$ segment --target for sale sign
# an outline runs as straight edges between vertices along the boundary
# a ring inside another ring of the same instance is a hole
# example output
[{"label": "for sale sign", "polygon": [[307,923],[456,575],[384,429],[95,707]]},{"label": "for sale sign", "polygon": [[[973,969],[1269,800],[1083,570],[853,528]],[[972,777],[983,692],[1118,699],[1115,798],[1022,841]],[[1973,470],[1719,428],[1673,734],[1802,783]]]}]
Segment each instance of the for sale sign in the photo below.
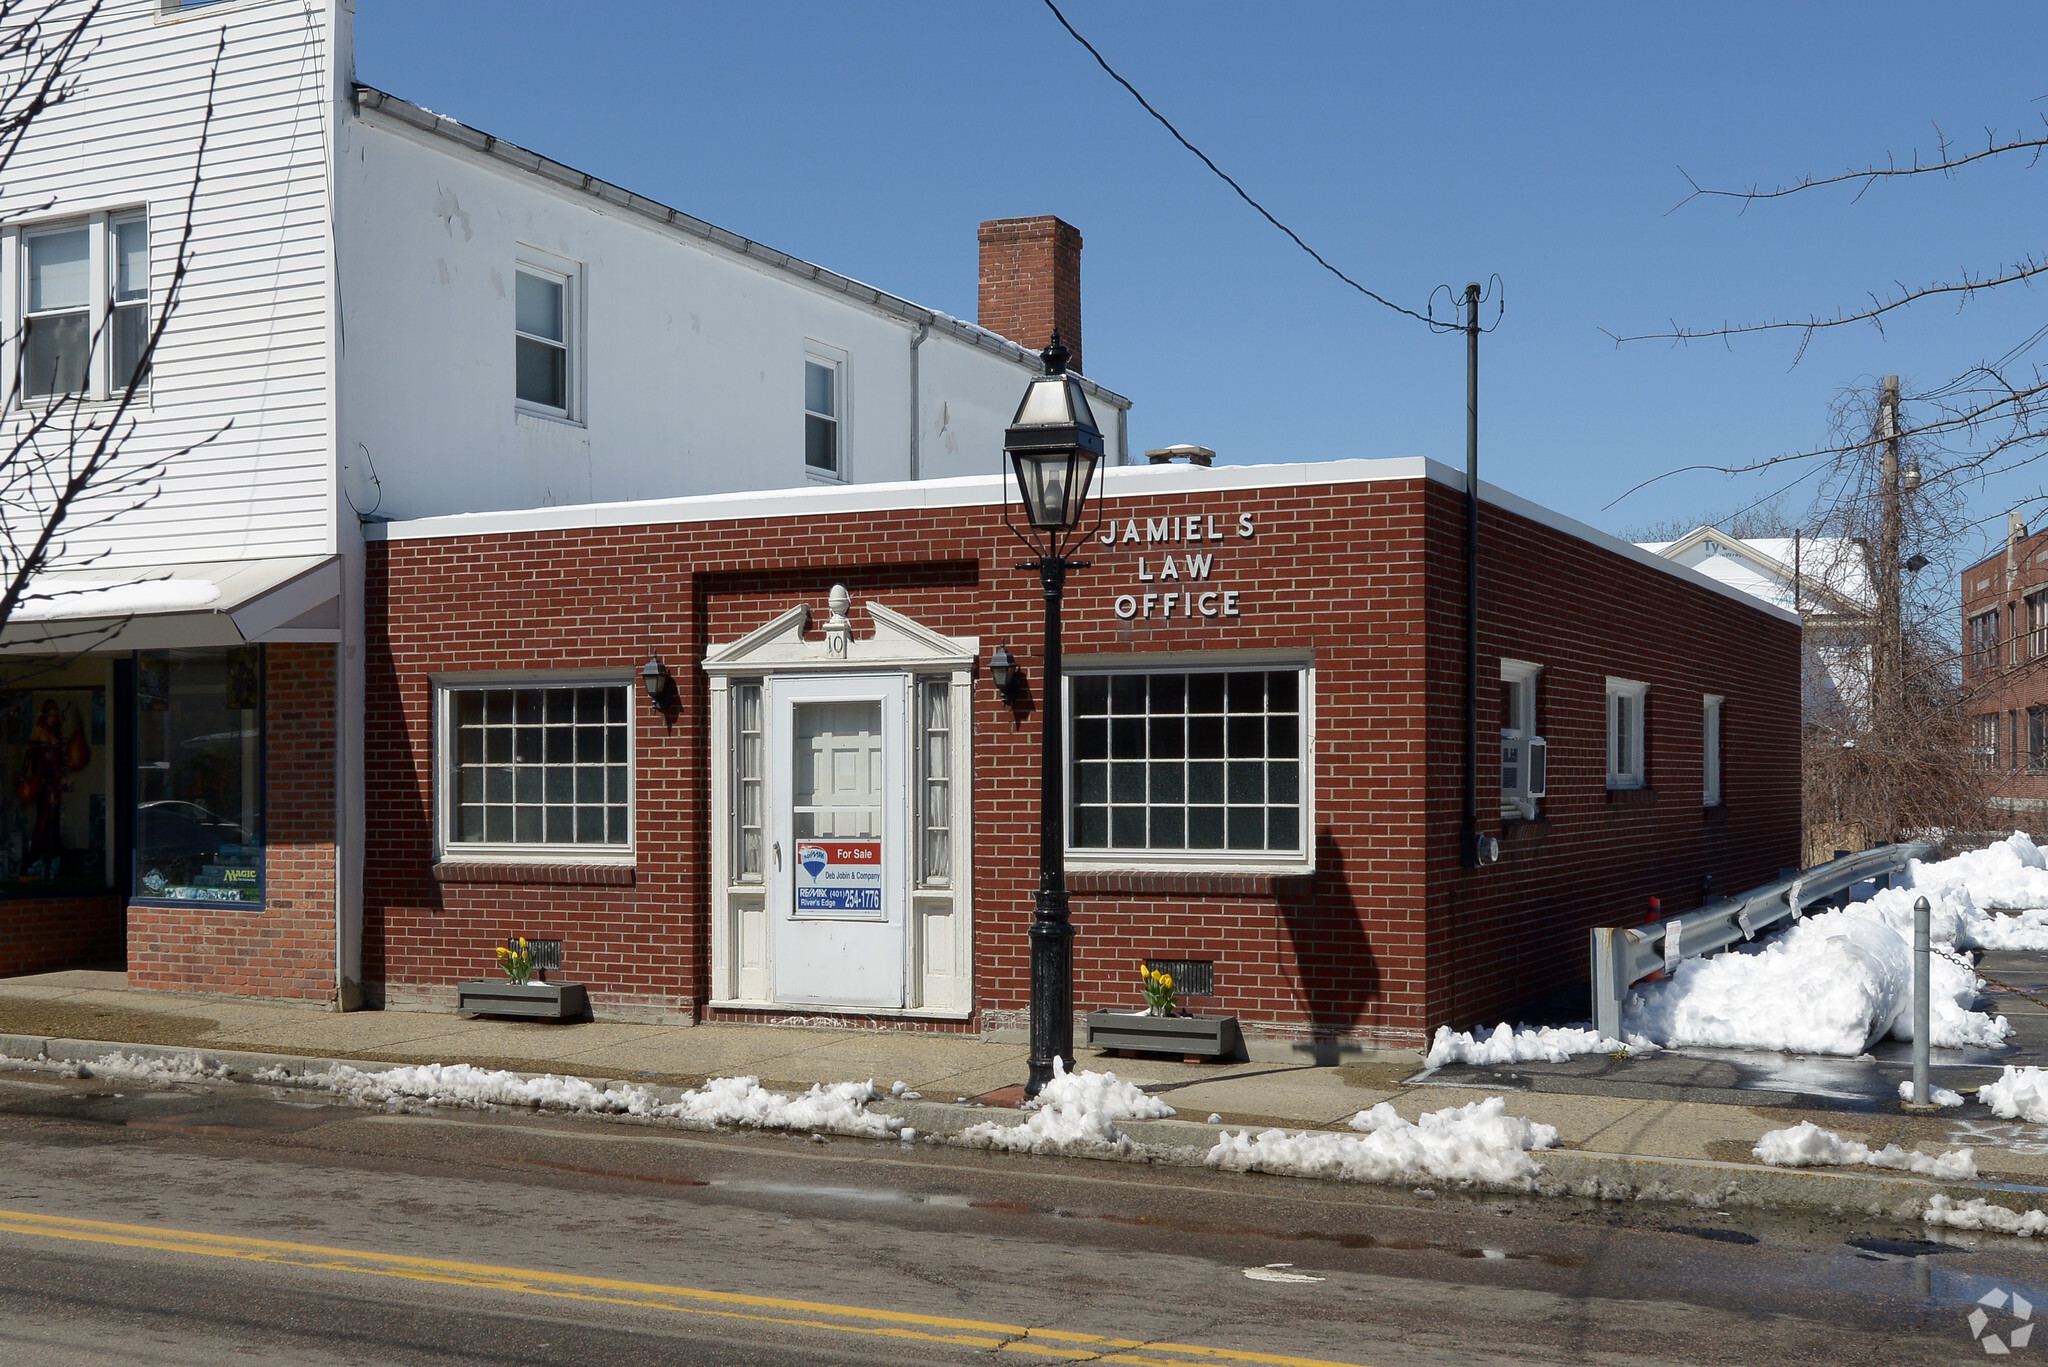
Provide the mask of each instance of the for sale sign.
[{"label": "for sale sign", "polygon": [[799,841],[796,846],[795,906],[798,913],[880,913],[883,909],[882,842],[828,840],[824,841]]}]

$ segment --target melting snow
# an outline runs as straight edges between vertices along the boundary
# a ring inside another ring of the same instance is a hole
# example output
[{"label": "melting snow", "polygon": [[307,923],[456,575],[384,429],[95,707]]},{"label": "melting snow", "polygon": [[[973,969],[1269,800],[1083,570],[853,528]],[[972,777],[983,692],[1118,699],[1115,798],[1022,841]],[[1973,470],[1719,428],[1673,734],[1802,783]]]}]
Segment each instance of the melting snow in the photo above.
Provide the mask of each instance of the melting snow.
[{"label": "melting snow", "polygon": [[967,1143],[1014,1151],[1038,1153],[1064,1153],[1077,1151],[1131,1153],[1137,1144],[1115,1125],[1118,1120],[1167,1118],[1176,1114],[1174,1108],[1110,1072],[1066,1073],[1062,1060],[1054,1058],[1054,1078],[1042,1088],[1026,1121],[1018,1126],[989,1120],[966,1129],[960,1138]]},{"label": "melting snow", "polygon": [[2039,1123],[2048,1122],[2048,1074],[2037,1066],[2015,1067],[2008,1064],[1996,1081],[1982,1085],[1978,1091],[1978,1099],[2002,1119],[2017,1119]]},{"label": "melting snow", "polygon": [[1877,1151],[1858,1141],[1850,1141],[1807,1120],[1793,1127],[1766,1132],[1755,1146],[1752,1154],[1766,1165],[1796,1167],[1860,1165],[1904,1171],[1946,1180],[1974,1179],[1978,1175],[1971,1149],[1958,1149],[1937,1157],[1906,1150],[1892,1143]]},{"label": "melting snow", "polygon": [[1352,1118],[1352,1128],[1368,1132],[1362,1138],[1330,1133],[1288,1133],[1280,1129],[1222,1134],[1205,1159],[1208,1166],[1229,1170],[1364,1181],[1410,1180],[1420,1177],[1498,1187],[1530,1188],[1539,1170],[1528,1151],[1553,1147],[1559,1138],[1556,1128],[1505,1114],[1503,1098],[1495,1097],[1426,1114],[1411,1125],[1384,1102]]},{"label": "melting snow", "polygon": [[90,1062],[59,1061],[44,1057],[31,1059],[0,1055],[0,1066],[56,1073],[61,1076],[157,1083],[224,1079],[231,1071],[219,1062],[196,1053],[157,1058],[113,1050]]},{"label": "melting snow", "polygon": [[1985,1230],[2027,1237],[2048,1236],[2048,1214],[2036,1208],[2021,1212],[1990,1204],[1982,1198],[1972,1198],[1962,1203],[1954,1203],[1945,1195],[1937,1194],[1931,1198],[1923,1216],[1924,1223],[1968,1230]]},{"label": "melting snow", "polygon": [[1603,1036],[1593,1029],[1548,1027],[1515,1029],[1501,1022],[1489,1036],[1478,1030],[1470,1033],[1455,1032],[1448,1026],[1439,1026],[1425,1061],[1425,1070],[1434,1070],[1450,1064],[1496,1065],[1532,1061],[1562,1062],[1579,1053],[1651,1052],[1656,1048],[1645,1039],[1628,1043]]},{"label": "melting snow", "polygon": [[[1960,1093],[1930,1084],[1929,1095],[1931,1104],[1942,1107],[1959,1107],[1965,1104],[1965,1099]],[[1913,1082],[1908,1078],[1899,1084],[1898,1093],[1901,1100],[1910,1102],[1913,1097]]]},{"label": "melting snow", "polygon": [[602,1086],[578,1078],[547,1075],[528,1078],[509,1071],[481,1069],[469,1064],[422,1064],[369,1072],[340,1064],[327,1071],[292,1078],[280,1068],[258,1072],[257,1080],[317,1086],[358,1102],[402,1110],[409,1101],[462,1107],[521,1106],[631,1116],[699,1125],[733,1124],[756,1128],[818,1130],[872,1138],[891,1138],[903,1125],[899,1119],[866,1111],[866,1104],[880,1096],[872,1081],[814,1085],[808,1092],[792,1096],[762,1088],[757,1077],[717,1078],[671,1102],[663,1102],[645,1088],[627,1085]]}]

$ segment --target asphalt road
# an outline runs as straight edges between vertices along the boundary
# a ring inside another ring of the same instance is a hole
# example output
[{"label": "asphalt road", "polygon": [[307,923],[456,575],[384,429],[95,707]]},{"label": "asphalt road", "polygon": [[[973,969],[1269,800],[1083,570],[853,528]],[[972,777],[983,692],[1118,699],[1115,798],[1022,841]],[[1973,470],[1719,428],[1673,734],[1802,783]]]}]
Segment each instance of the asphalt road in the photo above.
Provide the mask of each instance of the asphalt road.
[{"label": "asphalt road", "polygon": [[[1266,1177],[777,1135],[688,1133],[621,1122],[493,1113],[382,1114],[261,1087],[210,1085],[151,1091],[131,1085],[0,1073],[0,1364],[441,1363],[761,1364],[1016,1361],[1237,1364],[1961,1362],[1985,1357],[1966,1320],[1977,1299],[1996,1287],[2048,1308],[2048,1251],[2018,1240],[1952,1234],[1930,1245],[1918,1227],[1652,1205],[1439,1196]],[[2021,1325],[2008,1301],[1986,1328],[2005,1335]]]}]

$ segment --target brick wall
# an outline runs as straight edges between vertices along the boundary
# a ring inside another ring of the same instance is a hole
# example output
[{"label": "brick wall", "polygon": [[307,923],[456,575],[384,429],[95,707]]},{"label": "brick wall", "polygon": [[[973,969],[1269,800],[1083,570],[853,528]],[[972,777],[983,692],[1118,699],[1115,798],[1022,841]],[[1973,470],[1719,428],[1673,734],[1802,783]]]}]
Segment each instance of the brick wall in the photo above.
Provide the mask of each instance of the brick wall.
[{"label": "brick wall", "polygon": [[[1418,1045],[1430,1028],[1585,982],[1585,927],[1621,916],[1653,891],[1689,906],[1704,871],[1729,891],[1794,860],[1798,843],[1797,627],[1500,510],[1489,509],[1482,676],[1496,681],[1501,653],[1547,664],[1539,707],[1554,747],[1549,821],[1510,833],[1507,861],[1471,876],[1456,869],[1462,672],[1462,495],[1420,481],[1182,494],[1107,505],[1109,519],[1195,517],[1222,530],[1206,587],[1237,592],[1239,616],[1118,619],[1116,596],[1158,590],[1159,552],[1197,547],[1095,543],[1069,582],[1064,639],[1069,658],[1157,654],[1222,663],[1232,649],[1314,661],[1314,877],[1076,873],[1076,1008],[1137,1004],[1133,962],[1144,957],[1216,960],[1216,998],[1199,1003],[1271,1033]],[[793,518],[372,543],[369,571],[368,880],[365,976],[389,1000],[452,1004],[452,984],[489,968],[491,947],[511,932],[565,939],[565,973],[590,984],[599,1014],[705,1015],[709,889],[704,651],[846,583],[860,637],[871,598],[941,631],[1009,645],[1034,701],[1044,690],[1040,592],[989,508],[835,513],[826,540],[817,522]],[[639,845],[631,887],[436,881],[431,810],[431,675],[512,670],[633,669],[658,650],[681,686],[678,713],[660,720],[636,694]],[[977,1023],[1012,1024],[1028,1004],[1027,925],[1036,880],[1038,709],[1007,707],[980,681],[973,702]],[[1610,801],[1604,784],[1604,674],[1650,682],[1652,804]],[[1699,806],[1699,691],[1727,695],[1726,810],[1710,818]],[[1482,734],[1482,824],[1498,831],[1498,750]],[[1237,536],[1238,514],[1251,515],[1255,536]]]},{"label": "brick wall", "polygon": [[100,897],[24,898],[0,901],[0,976],[35,972],[90,963],[118,962],[123,951],[123,900],[117,896]]},{"label": "brick wall", "polygon": [[986,221],[979,227],[979,325],[1035,351],[1045,348],[1055,328],[1071,353],[1070,369],[1082,372],[1082,321],[1080,283],[1081,234],[1054,215]]},{"label": "brick wall", "polygon": [[328,1000],[334,996],[336,646],[325,644],[278,644],[265,647],[265,900],[260,909],[184,905],[128,907],[128,980],[131,988]]},{"label": "brick wall", "polygon": [[[2029,625],[2027,598],[2048,589],[2048,532],[2020,539],[2011,549],[2012,574],[2008,576],[2008,551],[2004,548],[1961,574],[1961,616],[1964,687],[1973,696],[1967,705],[1973,718],[1991,718],[1996,752],[1982,757],[1986,794],[1994,809],[1994,818],[2048,837],[2048,765],[2036,766],[2030,756],[2029,710],[2048,707],[2048,649],[2038,650]],[[1990,650],[1975,650],[1970,620],[1992,613],[1997,639]]]}]

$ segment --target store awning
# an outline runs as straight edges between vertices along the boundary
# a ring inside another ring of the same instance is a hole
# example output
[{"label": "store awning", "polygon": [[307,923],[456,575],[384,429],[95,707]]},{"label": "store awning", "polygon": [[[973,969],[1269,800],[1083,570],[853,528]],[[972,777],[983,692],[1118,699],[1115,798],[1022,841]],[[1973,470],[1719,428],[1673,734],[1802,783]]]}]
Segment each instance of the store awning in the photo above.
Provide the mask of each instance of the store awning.
[{"label": "store awning", "polygon": [[226,646],[269,641],[340,641],[341,557],[330,555],[202,563],[145,569],[80,571],[39,576],[0,634],[0,652],[14,654]]}]

